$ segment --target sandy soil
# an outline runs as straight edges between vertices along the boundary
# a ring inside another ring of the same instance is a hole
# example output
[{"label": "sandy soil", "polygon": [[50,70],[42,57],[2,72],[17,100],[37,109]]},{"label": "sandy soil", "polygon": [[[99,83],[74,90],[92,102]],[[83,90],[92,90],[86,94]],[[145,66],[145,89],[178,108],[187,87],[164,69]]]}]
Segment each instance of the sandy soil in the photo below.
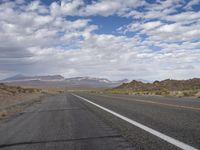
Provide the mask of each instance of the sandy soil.
[{"label": "sandy soil", "polygon": [[24,94],[8,95],[6,94],[0,95],[0,108],[5,107],[16,104],[22,102],[24,102],[39,98],[42,94],[40,93],[32,93],[34,94],[28,93],[26,93]]},{"label": "sandy soil", "polygon": [[44,94],[38,93],[27,93],[12,95],[4,93],[1,93],[0,96],[0,119],[7,118],[18,113],[19,113],[23,112],[25,108],[29,106],[35,102],[40,101],[42,96],[44,96]]}]

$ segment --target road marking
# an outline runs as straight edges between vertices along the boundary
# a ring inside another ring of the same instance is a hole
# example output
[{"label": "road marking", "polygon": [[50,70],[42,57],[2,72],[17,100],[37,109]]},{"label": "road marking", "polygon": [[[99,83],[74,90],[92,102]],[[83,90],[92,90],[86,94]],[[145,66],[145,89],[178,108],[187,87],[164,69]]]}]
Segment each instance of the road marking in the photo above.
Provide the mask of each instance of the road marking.
[{"label": "road marking", "polygon": [[144,100],[138,99],[132,98],[134,99],[121,98],[113,96],[101,95],[104,97],[106,97],[118,99],[130,100],[139,102],[146,103],[154,104],[167,106],[179,108],[189,109],[193,110],[197,110],[200,111],[200,108],[198,107],[194,107],[179,105],[169,104],[165,103],[157,102],[149,100]]},{"label": "road marking", "polygon": [[150,133],[171,144],[180,148],[184,150],[198,150],[198,149],[191,146],[180,141],[166,135],[160,132],[146,126],[133,120],[122,115],[117,113],[102,106],[90,101],[90,100],[87,99],[75,94],[71,94],[74,95],[76,97],[81,99],[101,109],[112,114],[113,115],[129,123],[130,123],[135,126]]}]

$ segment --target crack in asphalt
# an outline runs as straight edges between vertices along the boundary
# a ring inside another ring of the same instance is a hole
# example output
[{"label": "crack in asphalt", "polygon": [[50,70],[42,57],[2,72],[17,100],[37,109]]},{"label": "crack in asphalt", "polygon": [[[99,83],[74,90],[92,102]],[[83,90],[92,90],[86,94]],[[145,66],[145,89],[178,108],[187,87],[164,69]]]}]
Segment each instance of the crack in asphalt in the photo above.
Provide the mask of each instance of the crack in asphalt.
[{"label": "crack in asphalt", "polygon": [[0,148],[10,147],[24,145],[40,144],[50,143],[54,143],[69,142],[80,141],[95,140],[103,139],[112,138],[122,138],[122,136],[118,134],[116,135],[106,136],[90,137],[82,138],[66,139],[51,140],[41,141],[31,141],[19,142],[7,144],[2,144],[1,143]]}]

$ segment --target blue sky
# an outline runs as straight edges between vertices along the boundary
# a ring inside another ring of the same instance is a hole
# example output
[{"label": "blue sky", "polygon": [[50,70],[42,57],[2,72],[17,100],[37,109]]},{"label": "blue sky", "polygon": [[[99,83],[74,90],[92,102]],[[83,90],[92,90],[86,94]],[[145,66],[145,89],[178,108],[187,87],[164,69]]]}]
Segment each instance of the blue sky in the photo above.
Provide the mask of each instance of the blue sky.
[{"label": "blue sky", "polygon": [[122,33],[117,32],[117,29],[132,22],[132,19],[130,18],[122,17],[114,15],[110,16],[105,16],[107,17],[101,16],[97,15],[99,16],[84,17],[76,16],[70,16],[66,18],[73,21],[77,19],[91,19],[91,23],[98,26],[100,28],[94,32],[96,33],[99,34],[112,34],[119,35]]},{"label": "blue sky", "polygon": [[133,79],[158,80],[169,78],[178,79],[186,79],[200,76],[199,60],[200,54],[200,0],[126,0],[117,0],[113,1],[107,0],[59,0],[55,1],[51,0],[43,0],[30,1],[20,0],[12,1],[6,0],[0,3],[0,79],[17,74],[33,75],[60,74],[66,77],[83,76],[103,77],[115,80],[124,78]]}]

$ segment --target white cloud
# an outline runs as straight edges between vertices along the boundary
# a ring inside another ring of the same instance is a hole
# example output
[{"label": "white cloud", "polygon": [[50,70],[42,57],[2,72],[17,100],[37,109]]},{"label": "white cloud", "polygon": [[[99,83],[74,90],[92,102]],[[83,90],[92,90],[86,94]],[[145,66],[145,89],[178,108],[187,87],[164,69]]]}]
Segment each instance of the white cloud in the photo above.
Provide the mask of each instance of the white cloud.
[{"label": "white cloud", "polygon": [[61,1],[61,2],[60,6],[57,2],[52,3],[50,8],[52,16],[60,15],[71,16],[75,15],[80,16],[86,16],[97,15],[108,16],[112,15],[117,14],[121,15],[126,13],[126,12],[130,11],[131,8],[136,8],[136,7],[141,5],[145,5],[146,3],[145,1],[135,0],[125,0],[127,1],[122,0],[118,0],[112,1],[108,0],[92,1],[92,3],[88,5],[87,5],[82,1],[84,0],[69,0],[67,1]]},{"label": "white cloud", "polygon": [[87,15],[89,15],[100,14],[106,16],[111,15],[117,12],[116,11],[117,9],[118,11],[121,6],[119,2],[115,1],[103,1],[101,2],[97,2],[91,5],[89,5],[85,8],[85,12],[83,12]]},{"label": "white cloud", "polygon": [[168,24],[170,25],[166,24],[168,25],[164,25],[158,29],[159,32],[170,33],[174,33],[177,29],[178,25],[177,27],[177,24]]},{"label": "white cloud", "polygon": [[155,21],[153,22],[148,22],[144,24],[142,24],[142,27],[147,30],[149,30],[153,29],[162,25],[163,24],[159,21]]},{"label": "white cloud", "polygon": [[[198,77],[200,74],[199,64],[200,50],[199,33],[200,23],[199,12],[193,11],[192,6],[188,12],[177,12],[176,9],[185,6],[189,7],[197,3],[189,4],[184,3],[180,0],[176,1],[171,0],[167,1],[160,1],[154,4],[150,4],[146,2],[137,0],[126,0],[128,1],[118,0],[114,1],[104,0],[93,2],[88,5],[81,0],[65,0],[60,3],[54,2],[48,7],[38,0],[27,4],[19,0],[16,2],[3,2],[0,6],[0,78],[17,73],[34,74],[61,74],[67,77],[74,76],[88,76],[107,77],[113,79],[119,79],[127,77],[131,79],[136,78],[142,78],[152,80],[156,79],[175,78],[183,78]],[[131,23],[118,29],[125,34],[119,36],[108,34],[97,34],[93,31],[100,29],[97,25],[92,24],[90,17],[95,15],[108,16],[113,15],[117,15],[121,17],[131,17],[135,20]],[[77,19],[73,21],[68,20],[66,16],[81,16],[88,19]],[[141,12],[136,10],[137,6],[143,6],[145,11]],[[137,32],[133,37],[125,35],[129,32]],[[158,50],[152,49],[156,46]]]},{"label": "white cloud", "polygon": [[79,13],[80,7],[84,5],[84,2],[81,0],[64,0],[60,2],[60,6],[57,2],[53,2],[50,7],[51,14],[54,16],[64,15],[65,16],[72,16]]}]

